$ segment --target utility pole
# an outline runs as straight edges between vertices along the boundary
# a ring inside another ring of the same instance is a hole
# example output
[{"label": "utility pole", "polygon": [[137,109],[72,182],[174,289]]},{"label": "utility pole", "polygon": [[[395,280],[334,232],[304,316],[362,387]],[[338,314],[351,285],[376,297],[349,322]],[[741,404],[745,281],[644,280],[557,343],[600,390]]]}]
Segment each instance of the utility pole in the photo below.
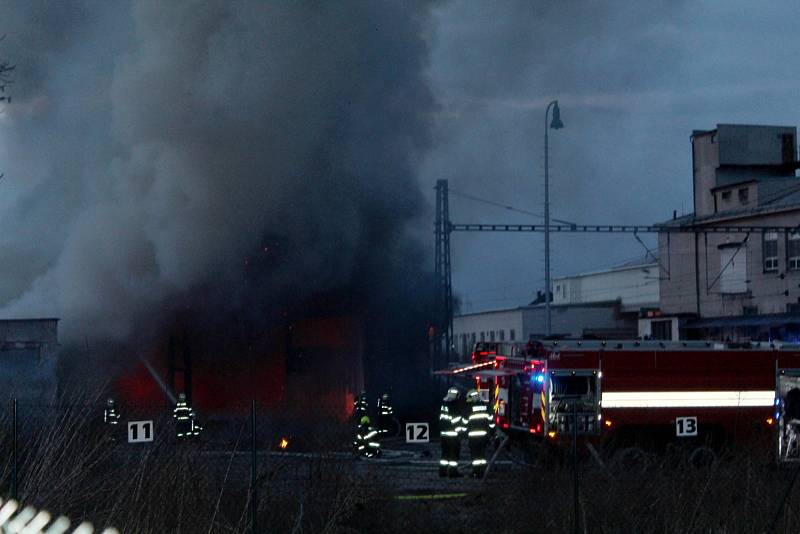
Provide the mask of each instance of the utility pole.
[{"label": "utility pole", "polygon": [[452,351],[453,341],[453,313],[450,244],[450,235],[452,231],[449,215],[448,180],[438,180],[436,186],[435,253],[435,306],[436,320],[433,344],[431,370],[442,368],[449,362]]},{"label": "utility pole", "polygon": [[[551,328],[551,311],[550,307],[551,293],[550,266],[550,216],[549,193],[549,159],[548,132],[549,128],[558,129],[563,128],[563,124],[560,118],[560,111],[558,105],[558,101],[554,100],[547,105],[545,117],[545,165],[544,163],[545,175],[544,181],[545,189],[545,204],[544,209],[545,237],[545,335],[549,337],[552,333]],[[553,118],[551,123],[548,123],[548,116],[551,106],[553,109]]]}]

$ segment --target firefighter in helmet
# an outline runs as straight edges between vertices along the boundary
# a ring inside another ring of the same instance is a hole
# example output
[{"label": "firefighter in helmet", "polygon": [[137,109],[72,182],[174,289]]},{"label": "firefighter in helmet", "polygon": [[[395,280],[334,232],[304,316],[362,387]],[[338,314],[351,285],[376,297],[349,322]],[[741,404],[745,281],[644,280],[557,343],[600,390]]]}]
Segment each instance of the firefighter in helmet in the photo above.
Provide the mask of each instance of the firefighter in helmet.
[{"label": "firefighter in helmet", "polygon": [[353,407],[354,405],[353,415],[356,425],[359,425],[361,420],[363,416],[368,416],[368,404],[366,391],[362,390],[358,396],[354,401]]},{"label": "firefighter in helmet", "polygon": [[440,477],[448,476],[455,477],[460,476],[458,472],[458,462],[460,455],[460,434],[463,428],[463,422],[460,412],[460,389],[451,386],[443,399],[439,419],[441,454],[439,472]]},{"label": "firefighter in helmet", "polygon": [[371,458],[380,455],[380,444],[378,440],[379,432],[370,425],[370,418],[365,415],[360,418],[358,426],[356,430],[356,436],[354,442],[354,450],[357,455],[367,458]]},{"label": "firefighter in helmet", "polygon": [[188,404],[184,393],[180,393],[173,414],[176,424],[176,434],[179,440],[183,440],[198,436],[202,428],[195,420],[196,417],[194,412]]},{"label": "firefighter in helmet", "polygon": [[114,399],[109,398],[104,409],[103,419],[110,433],[110,440],[115,442],[120,416],[116,409]]},{"label": "firefighter in helmet", "polygon": [[488,410],[488,406],[483,400],[477,390],[471,389],[467,395],[467,410],[466,421],[468,441],[471,459],[472,469],[472,476],[476,478],[482,476],[486,468],[486,450],[489,439],[489,435],[492,425],[492,417]]},{"label": "firefighter in helmet", "polygon": [[390,397],[388,393],[383,393],[377,402],[378,418],[378,429],[381,434],[388,434],[391,430],[395,430],[392,424],[393,412],[393,408],[390,401]]}]

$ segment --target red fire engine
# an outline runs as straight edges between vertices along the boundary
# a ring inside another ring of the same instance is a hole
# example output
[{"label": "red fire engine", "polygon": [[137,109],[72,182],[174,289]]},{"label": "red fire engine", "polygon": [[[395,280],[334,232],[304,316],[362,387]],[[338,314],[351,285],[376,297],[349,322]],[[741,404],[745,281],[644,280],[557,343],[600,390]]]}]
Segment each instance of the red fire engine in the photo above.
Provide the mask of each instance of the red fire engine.
[{"label": "red fire engine", "polygon": [[471,379],[492,405],[497,426],[518,437],[525,435],[536,443],[570,442],[574,433],[609,452],[632,446],[659,451],[669,443],[689,443],[713,448],[734,444],[758,444],[775,450],[778,461],[800,461],[800,346],[775,343],[756,343],[736,348],[728,345],[702,342],[560,340],[528,343],[476,343],[471,362],[441,373]]}]

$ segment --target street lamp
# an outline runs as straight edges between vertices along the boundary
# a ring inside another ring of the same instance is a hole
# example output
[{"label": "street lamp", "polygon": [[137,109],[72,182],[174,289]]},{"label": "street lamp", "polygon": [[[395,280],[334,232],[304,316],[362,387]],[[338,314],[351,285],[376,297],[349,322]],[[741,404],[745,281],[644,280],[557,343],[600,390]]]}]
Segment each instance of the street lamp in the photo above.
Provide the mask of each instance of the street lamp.
[{"label": "street lamp", "polygon": [[[550,233],[549,192],[548,128],[557,129],[563,128],[563,124],[560,117],[560,111],[558,105],[558,101],[554,100],[547,105],[545,117],[545,163],[544,167],[545,171],[545,210],[544,214],[545,226],[545,336],[551,336],[550,284]],[[553,110],[552,121],[548,123],[548,116],[551,106]]]}]

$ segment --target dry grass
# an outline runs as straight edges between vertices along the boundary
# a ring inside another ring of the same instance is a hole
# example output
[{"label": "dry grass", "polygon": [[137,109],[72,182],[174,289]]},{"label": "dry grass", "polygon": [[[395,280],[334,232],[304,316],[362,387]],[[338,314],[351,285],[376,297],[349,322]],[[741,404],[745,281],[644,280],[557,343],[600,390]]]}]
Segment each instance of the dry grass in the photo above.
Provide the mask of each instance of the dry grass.
[{"label": "dry grass", "polygon": [[[110,442],[102,422],[102,398],[82,398],[47,406],[19,405],[19,497],[25,502],[99,525],[113,525],[127,533],[249,533],[251,488],[250,424],[248,416],[233,417],[224,432],[211,432],[197,443],[175,443],[169,409],[144,410],[129,416],[156,419],[156,442],[145,446]],[[315,424],[299,455],[259,455],[257,476],[258,518],[261,532],[313,533],[396,532],[573,532],[572,472],[568,465],[500,473],[503,483],[490,483],[461,499],[397,501],[381,473],[380,464],[356,463],[347,457],[349,426],[330,422]],[[587,459],[580,466],[580,515],[584,533],[767,533],[793,475],[793,470],[773,468],[768,458],[749,451],[736,451],[706,467],[694,468],[671,456],[654,457],[645,470],[615,466],[603,470]],[[11,411],[9,402],[0,411],[0,478],[7,495],[11,478]],[[775,526],[775,533],[800,532],[800,479]],[[259,448],[270,448],[286,424],[259,417]]]},{"label": "dry grass", "polygon": [[[76,521],[86,519],[99,526],[110,525],[130,533],[242,533],[250,531],[251,468],[249,417],[232,418],[233,432],[215,440],[200,440],[194,443],[176,443],[170,409],[141,410],[132,416],[155,420],[156,438],[152,444],[142,445],[126,444],[122,435],[116,442],[110,441],[107,429],[102,422],[103,399],[83,396],[48,405],[18,404],[18,496],[21,501],[65,515]],[[315,433],[316,454],[307,456],[260,455],[258,460],[257,489],[260,532],[336,532],[343,521],[364,499],[364,489],[346,463],[332,458],[326,445],[340,442],[341,428],[331,428]],[[1,478],[4,495],[10,494],[12,473],[11,404],[9,400],[0,411]],[[263,439],[260,431],[259,448],[273,442],[273,438]]]}]

